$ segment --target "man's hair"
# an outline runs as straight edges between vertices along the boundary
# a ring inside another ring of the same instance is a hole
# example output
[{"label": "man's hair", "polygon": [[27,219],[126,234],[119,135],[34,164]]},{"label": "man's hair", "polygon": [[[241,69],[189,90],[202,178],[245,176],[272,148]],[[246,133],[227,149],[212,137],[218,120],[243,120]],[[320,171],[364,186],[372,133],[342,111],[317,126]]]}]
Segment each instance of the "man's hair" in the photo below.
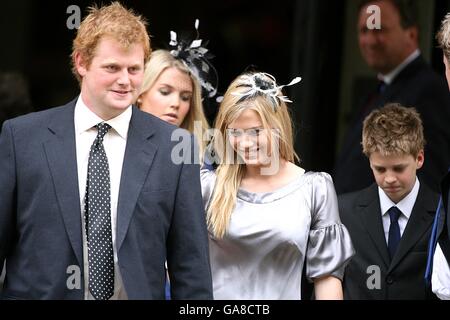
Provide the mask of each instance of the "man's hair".
[{"label": "man's hair", "polygon": [[[418,20],[417,15],[418,17],[417,1],[413,0],[384,0],[389,2],[396,8],[398,12],[400,17],[400,21],[401,25],[404,29],[412,27],[418,27]],[[373,3],[378,2],[383,0],[362,0],[359,5],[358,10],[359,11],[369,4],[369,3]]]},{"label": "man's hair", "polygon": [[441,24],[441,27],[436,36],[436,38],[438,42],[439,47],[442,49],[445,56],[448,62],[450,62],[450,13],[448,13],[443,20]]},{"label": "man's hair", "polygon": [[418,112],[413,108],[408,108],[396,103],[392,103],[384,106],[383,108],[372,111],[365,119],[363,125],[362,144],[363,148],[363,152],[368,158],[373,152],[378,152],[383,155],[408,154],[417,157],[420,151],[424,149],[425,143],[422,121]]},{"label": "man's hair", "polygon": [[142,44],[144,51],[145,64],[148,61],[151,53],[150,43],[150,39],[146,29],[146,22],[144,18],[127,9],[117,2],[114,2],[109,5],[99,8],[95,5],[88,8],[89,14],[82,22],[73,43],[72,58],[72,71],[80,83],[81,79],[76,69],[75,56],[77,53],[81,54],[84,63],[89,67],[95,54],[99,41],[105,37],[109,37],[119,42],[122,47],[126,49],[135,44]]}]

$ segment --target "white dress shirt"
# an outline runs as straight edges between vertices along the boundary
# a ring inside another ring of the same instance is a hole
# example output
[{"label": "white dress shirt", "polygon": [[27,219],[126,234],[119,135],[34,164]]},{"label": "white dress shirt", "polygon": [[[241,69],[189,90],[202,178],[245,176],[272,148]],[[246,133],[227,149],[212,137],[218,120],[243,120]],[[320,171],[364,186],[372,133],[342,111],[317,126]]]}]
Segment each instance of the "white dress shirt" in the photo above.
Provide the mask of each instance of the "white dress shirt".
[{"label": "white dress shirt", "polygon": [[416,181],[412,190],[406,197],[396,204],[388,197],[380,187],[378,187],[378,191],[379,195],[381,211],[383,226],[386,242],[388,243],[389,230],[390,224],[390,217],[388,211],[392,206],[396,206],[402,213],[399,217],[398,222],[400,230],[400,234],[403,235],[404,231],[409,220],[410,216],[418,195],[420,183],[416,176]]},{"label": "white dress shirt", "polygon": [[88,252],[86,236],[84,210],[88,163],[90,149],[96,137],[98,132],[95,126],[99,123],[105,122],[112,127],[105,136],[103,142],[108,161],[110,174],[111,210],[111,220],[114,261],[115,280],[114,281],[114,293],[111,299],[127,299],[118,264],[118,260],[116,244],[117,220],[117,208],[122,168],[126,145],[129,125],[132,114],[132,109],[130,105],[122,114],[108,121],[104,121],[88,108],[83,101],[80,95],[76,104],[74,115],[76,142],[77,165],[78,169],[78,177],[83,233],[83,252],[85,283],[85,299],[94,299],[90,293],[88,283],[89,279]]},{"label": "white dress shirt", "polygon": [[432,286],[432,291],[436,294],[439,299],[444,300],[450,300],[450,268],[448,263],[438,242],[433,258],[433,262],[432,279],[431,278]]}]

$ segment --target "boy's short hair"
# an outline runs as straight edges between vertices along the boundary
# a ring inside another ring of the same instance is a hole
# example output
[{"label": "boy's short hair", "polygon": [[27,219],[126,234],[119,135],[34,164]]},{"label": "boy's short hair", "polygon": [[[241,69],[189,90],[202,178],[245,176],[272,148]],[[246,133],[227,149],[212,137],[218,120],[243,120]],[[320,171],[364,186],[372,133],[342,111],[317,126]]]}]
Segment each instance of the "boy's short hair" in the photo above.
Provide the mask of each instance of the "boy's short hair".
[{"label": "boy's short hair", "polygon": [[390,103],[379,109],[372,111],[365,119],[363,125],[362,145],[364,154],[368,157],[374,152],[378,152],[383,155],[404,154],[409,154],[416,158],[420,151],[424,149],[425,143],[422,121],[418,112],[413,108],[408,108],[396,103]]},{"label": "boy's short hair", "polygon": [[93,6],[89,8],[89,14],[82,22],[77,32],[77,35],[73,42],[72,55],[72,72],[81,84],[81,78],[77,71],[75,63],[75,57],[76,53],[80,53],[88,68],[89,67],[95,54],[96,49],[100,40],[104,37],[110,37],[119,42],[123,48],[128,48],[134,44],[142,44],[144,51],[144,64],[149,60],[151,52],[150,39],[146,29],[146,22],[144,18],[125,8],[118,2],[114,2],[109,5],[102,7]]}]

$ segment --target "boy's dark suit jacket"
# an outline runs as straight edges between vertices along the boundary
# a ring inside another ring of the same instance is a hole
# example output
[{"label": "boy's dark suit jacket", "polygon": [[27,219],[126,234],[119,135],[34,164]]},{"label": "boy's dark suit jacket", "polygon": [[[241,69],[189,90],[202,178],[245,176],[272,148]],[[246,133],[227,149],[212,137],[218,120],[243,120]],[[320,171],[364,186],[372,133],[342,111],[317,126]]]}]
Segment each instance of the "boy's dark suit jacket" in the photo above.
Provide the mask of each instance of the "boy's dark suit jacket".
[{"label": "boy's dark suit jacket", "polygon": [[[428,244],[434,217],[438,202],[438,195],[429,189],[425,184],[421,183],[417,199],[395,255],[391,262],[383,229],[378,190],[378,186],[375,184],[363,190],[339,196],[339,211],[342,222],[349,230],[356,253],[346,268],[343,285],[345,299],[378,299],[382,300],[411,299],[424,299],[435,298],[430,289],[426,287],[424,276],[426,265]],[[375,274],[371,266],[379,267],[381,279],[379,289],[369,289],[367,282],[374,284],[374,278],[368,279]]]}]

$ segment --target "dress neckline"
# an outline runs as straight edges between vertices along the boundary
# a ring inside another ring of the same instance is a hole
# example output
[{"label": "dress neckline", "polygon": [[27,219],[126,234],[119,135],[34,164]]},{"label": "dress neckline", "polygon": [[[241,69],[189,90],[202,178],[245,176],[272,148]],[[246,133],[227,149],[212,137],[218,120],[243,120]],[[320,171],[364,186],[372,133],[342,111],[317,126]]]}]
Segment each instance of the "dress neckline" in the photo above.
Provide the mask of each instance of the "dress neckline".
[{"label": "dress neckline", "polygon": [[237,198],[238,198],[246,202],[255,203],[260,204],[273,202],[282,198],[286,196],[294,191],[298,189],[298,188],[304,181],[304,177],[309,175],[311,173],[305,173],[305,170],[302,169],[302,171],[295,179],[283,186],[279,188],[269,192],[251,192],[241,188],[239,188],[237,194]]}]

